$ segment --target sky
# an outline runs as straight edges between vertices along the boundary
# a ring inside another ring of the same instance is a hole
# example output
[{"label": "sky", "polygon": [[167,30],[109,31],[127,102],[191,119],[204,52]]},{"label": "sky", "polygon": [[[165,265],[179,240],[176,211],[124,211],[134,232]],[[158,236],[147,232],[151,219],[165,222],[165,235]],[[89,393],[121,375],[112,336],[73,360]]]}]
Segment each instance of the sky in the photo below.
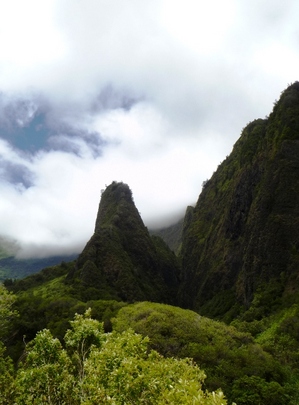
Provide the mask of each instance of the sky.
[{"label": "sky", "polygon": [[159,228],[172,223],[184,215],[186,207],[196,203],[204,180],[208,179],[231,151],[243,128],[252,120],[266,117],[284,89],[299,78],[299,3],[295,0],[211,0],[207,1],[195,0],[0,0],[0,239],[4,247],[20,258],[79,253],[92,235],[102,190],[113,181],[123,181],[131,188],[136,206],[147,228]]}]

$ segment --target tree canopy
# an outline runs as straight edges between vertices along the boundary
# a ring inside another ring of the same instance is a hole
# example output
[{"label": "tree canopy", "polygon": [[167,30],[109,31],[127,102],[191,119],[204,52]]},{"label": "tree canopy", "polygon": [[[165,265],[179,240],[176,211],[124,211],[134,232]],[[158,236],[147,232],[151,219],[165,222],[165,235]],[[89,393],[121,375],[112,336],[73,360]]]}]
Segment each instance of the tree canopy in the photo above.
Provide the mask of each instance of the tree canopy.
[{"label": "tree canopy", "polygon": [[26,346],[26,356],[17,371],[15,380],[10,372],[5,378],[9,380],[11,389],[3,395],[0,404],[38,405],[53,404],[79,405],[112,404],[182,404],[223,405],[227,403],[221,390],[210,392],[203,390],[203,384],[206,374],[189,358],[184,359],[166,358],[149,348],[149,338],[141,336],[130,329],[120,333],[116,332],[104,333],[103,324],[90,318],[91,311],[87,310],[84,315],[76,314],[70,329],[65,333],[64,344],[52,336],[51,332],[47,329],[40,331],[32,341]]}]

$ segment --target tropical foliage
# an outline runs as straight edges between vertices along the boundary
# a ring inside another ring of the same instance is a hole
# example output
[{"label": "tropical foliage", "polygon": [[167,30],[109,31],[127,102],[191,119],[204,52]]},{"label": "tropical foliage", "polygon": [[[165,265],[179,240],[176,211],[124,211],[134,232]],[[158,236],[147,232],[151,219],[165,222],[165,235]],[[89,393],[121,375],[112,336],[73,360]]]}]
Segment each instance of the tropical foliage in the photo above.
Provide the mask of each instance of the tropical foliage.
[{"label": "tropical foliage", "polygon": [[[287,381],[287,369],[282,367],[280,361],[276,360],[275,356],[264,350],[262,346],[255,341],[249,333],[241,332],[235,328],[226,324],[203,317],[192,311],[166,305],[144,302],[123,307],[112,321],[114,329],[119,332],[131,328],[136,332],[150,337],[150,346],[166,356],[174,356],[180,358],[193,358],[207,374],[205,385],[210,391],[219,387],[223,389],[229,399],[239,403],[240,393],[242,389],[242,398],[246,398],[255,389],[255,403],[283,405],[289,399],[290,390]],[[249,379],[248,388],[243,383],[245,379]],[[270,392],[277,393],[270,396]]]},{"label": "tropical foliage", "polygon": [[206,375],[192,360],[186,359],[165,358],[156,352],[148,349],[148,339],[130,330],[120,333],[114,332],[105,334],[101,323],[90,318],[91,310],[87,310],[84,315],[77,314],[64,338],[64,345],[46,329],[40,331],[34,339],[26,346],[26,355],[19,367],[14,380],[9,368],[1,375],[2,389],[6,384],[9,389],[1,390],[1,404],[37,405],[56,404],[83,405],[102,404],[181,404],[222,405],[226,404],[222,391],[210,392],[203,390],[202,385]]}]

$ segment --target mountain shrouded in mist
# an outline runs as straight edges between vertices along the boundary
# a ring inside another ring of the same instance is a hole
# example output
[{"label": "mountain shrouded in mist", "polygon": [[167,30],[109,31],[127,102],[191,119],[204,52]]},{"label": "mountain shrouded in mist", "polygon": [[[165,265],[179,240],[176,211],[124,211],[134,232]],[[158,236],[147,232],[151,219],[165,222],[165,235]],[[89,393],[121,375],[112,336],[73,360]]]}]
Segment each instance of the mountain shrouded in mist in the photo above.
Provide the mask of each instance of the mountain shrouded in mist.
[{"label": "mountain shrouded in mist", "polygon": [[162,239],[149,233],[142,220],[133,200],[131,191],[127,184],[114,182],[102,192],[94,233],[68,274],[66,282],[73,287],[80,299],[112,299],[130,301],[148,300],[179,304],[212,316],[223,317],[226,313],[234,314],[250,307],[256,294],[266,297],[268,311],[298,291],[299,245],[299,158],[299,83],[295,82],[285,90],[268,118],[255,120],[245,127],[231,154],[221,163],[212,177],[204,185],[195,208],[188,207],[183,224],[179,223],[160,233],[180,255],[178,259]]},{"label": "mountain shrouded in mist", "polygon": [[[102,321],[107,331],[122,332],[131,327],[135,332],[150,336],[153,347],[166,356],[185,357],[191,358],[203,365],[209,376],[206,382],[208,389],[224,388],[229,398],[242,405],[257,404],[295,405],[298,401],[298,375],[299,259],[299,83],[295,82],[285,90],[268,118],[255,120],[245,127],[231,154],[220,165],[211,178],[205,182],[196,206],[187,208],[184,220],[159,233],[173,244],[177,256],[160,237],[150,234],[143,222],[133,200],[128,184],[113,181],[102,193],[93,234],[76,261],[51,267],[20,281],[7,280],[6,286],[17,295],[16,308],[20,315],[15,322],[14,335],[8,346],[8,351],[17,362],[25,335],[31,341],[39,330],[49,327],[57,337],[62,338],[74,314],[90,308],[94,317]],[[139,301],[150,301],[187,307],[195,312],[158,304]],[[204,315],[218,320],[207,319]]]}]

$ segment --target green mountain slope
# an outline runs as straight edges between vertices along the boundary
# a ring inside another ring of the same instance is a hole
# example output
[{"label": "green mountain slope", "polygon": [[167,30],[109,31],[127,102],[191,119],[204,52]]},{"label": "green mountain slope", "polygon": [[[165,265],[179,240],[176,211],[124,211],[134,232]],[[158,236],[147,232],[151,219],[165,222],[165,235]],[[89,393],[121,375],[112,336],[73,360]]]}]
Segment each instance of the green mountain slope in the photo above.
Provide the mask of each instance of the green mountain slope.
[{"label": "green mountain slope", "polygon": [[165,356],[182,358],[187,357],[193,358],[203,369],[207,375],[205,386],[210,390],[214,390],[221,385],[231,405],[233,400],[238,404],[290,404],[289,389],[286,379],[287,375],[280,362],[262,348],[249,333],[240,332],[233,327],[202,316],[192,311],[157,303],[142,302],[122,307],[113,321],[113,329],[121,333],[131,327],[134,331],[150,338],[150,346]]},{"label": "green mountain slope", "polygon": [[280,306],[297,300],[299,285],[299,123],[299,83],[296,82],[283,92],[267,120],[259,119],[249,124],[243,131],[232,152],[219,167],[202,191],[195,208],[184,229],[182,249],[182,283],[180,289],[180,304],[208,315],[222,317],[229,319],[250,307],[256,294],[260,295],[260,305],[263,306],[260,316],[266,316]]},{"label": "green mountain slope", "polygon": [[184,218],[182,218],[177,222],[169,226],[160,229],[150,230],[150,234],[158,236],[161,237],[167,244],[170,248],[173,251],[177,254],[178,254],[181,248],[182,238],[182,233],[184,221]]}]

